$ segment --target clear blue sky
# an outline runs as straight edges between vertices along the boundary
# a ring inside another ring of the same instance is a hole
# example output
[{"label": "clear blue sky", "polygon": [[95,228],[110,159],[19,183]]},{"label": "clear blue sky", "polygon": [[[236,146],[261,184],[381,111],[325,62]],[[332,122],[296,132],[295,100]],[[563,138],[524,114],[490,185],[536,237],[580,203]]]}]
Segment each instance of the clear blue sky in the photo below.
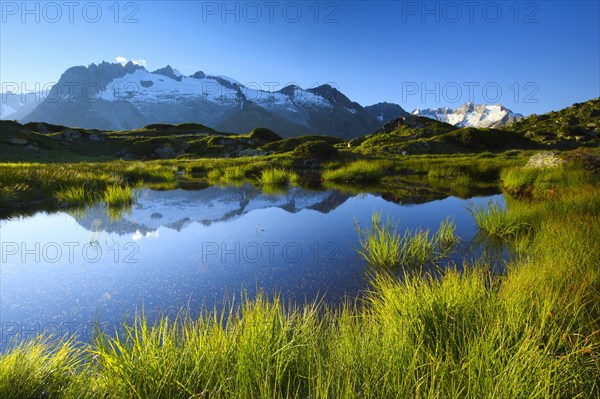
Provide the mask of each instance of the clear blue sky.
[{"label": "clear blue sky", "polygon": [[116,57],[145,60],[148,70],[154,70],[169,64],[187,75],[199,70],[212,74],[226,75],[246,84],[276,89],[293,82],[303,87],[326,83],[334,84],[351,99],[365,106],[381,101],[396,102],[409,111],[417,107],[457,106],[467,101],[501,103],[523,114],[542,113],[600,96],[600,1],[441,1],[424,3],[420,1],[372,2],[263,1],[243,2],[199,1],[170,2],[154,1],[119,2],[116,8],[115,1],[79,2],[67,7],[63,2],[29,2],[24,9],[21,1],[2,1],[2,21],[0,33],[0,80],[4,86],[8,82],[25,82],[30,89],[37,81],[43,85],[57,80],[67,67],[107,61],[115,62]]}]

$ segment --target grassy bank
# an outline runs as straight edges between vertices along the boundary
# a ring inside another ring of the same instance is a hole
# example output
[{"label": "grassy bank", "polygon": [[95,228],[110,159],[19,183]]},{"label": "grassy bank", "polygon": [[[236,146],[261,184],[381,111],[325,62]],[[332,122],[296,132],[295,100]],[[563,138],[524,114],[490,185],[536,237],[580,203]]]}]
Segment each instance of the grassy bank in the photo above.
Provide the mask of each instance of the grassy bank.
[{"label": "grassy bank", "polygon": [[[521,165],[525,163],[527,153],[511,152],[499,154],[481,154],[476,156],[450,155],[409,156],[385,159],[357,159],[351,155],[319,163],[317,167],[307,167],[288,154],[260,157],[228,158],[213,158],[186,160],[87,162],[73,163],[0,163],[0,213],[4,214],[41,209],[48,210],[83,206],[111,198],[106,193],[108,189],[118,186],[125,190],[132,187],[143,185],[158,189],[191,188],[198,187],[198,183],[207,182],[214,184],[239,184],[247,182],[267,189],[291,183],[302,185],[305,180],[310,182],[309,188],[316,189],[339,185],[350,185],[355,189],[363,186],[398,187],[398,181],[389,181],[399,177],[412,176],[414,187],[435,186],[461,196],[467,195],[474,184],[481,182],[495,182],[502,168]],[[316,177],[321,186],[314,184]],[[428,180],[421,183],[420,178]]]},{"label": "grassy bank", "polygon": [[483,234],[495,234],[514,248],[518,255],[505,276],[492,275],[484,263],[465,265],[463,273],[451,268],[436,279],[414,272],[413,261],[441,263],[443,256],[417,256],[443,253],[454,241],[452,226],[447,223],[435,234],[416,231],[404,233],[394,224],[375,219],[372,230],[362,230],[363,253],[369,253],[369,245],[382,249],[384,255],[371,257],[376,270],[391,258],[391,265],[407,271],[401,280],[386,273],[374,273],[372,290],[360,307],[352,303],[336,308],[315,304],[294,308],[260,296],[221,315],[207,314],[199,319],[162,320],[154,325],[141,317],[116,339],[101,334],[90,344],[79,346],[36,339],[0,356],[0,398],[89,398],[310,397],[521,398],[596,398],[600,393],[600,242],[600,184],[592,172],[566,167],[537,170],[535,178],[529,178],[530,171],[519,167],[503,173],[504,184],[509,191],[513,180],[527,175],[526,196],[508,197],[506,209],[473,210]]}]

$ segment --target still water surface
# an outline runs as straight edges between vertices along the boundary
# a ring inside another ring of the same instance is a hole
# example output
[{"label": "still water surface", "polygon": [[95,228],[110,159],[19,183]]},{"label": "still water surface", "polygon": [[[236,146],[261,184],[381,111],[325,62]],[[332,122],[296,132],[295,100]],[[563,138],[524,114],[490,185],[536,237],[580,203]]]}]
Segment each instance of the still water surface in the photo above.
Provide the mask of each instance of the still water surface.
[{"label": "still water surface", "polygon": [[[75,332],[80,338],[89,339],[94,320],[109,328],[130,319],[141,310],[151,319],[166,313],[173,314],[185,307],[194,316],[202,309],[219,308],[226,298],[245,292],[251,297],[259,290],[280,294],[284,301],[301,302],[317,299],[333,304],[346,296],[356,296],[367,284],[365,263],[355,254],[358,243],[355,223],[368,227],[374,211],[400,222],[401,228],[430,227],[434,232],[445,217],[453,219],[464,243],[470,243],[476,232],[475,222],[467,210],[468,201],[452,197],[420,204],[400,205],[371,194],[351,195],[336,191],[310,191],[294,187],[280,194],[265,194],[250,184],[238,187],[211,187],[196,191],[154,191],[146,188],[137,193],[138,200],[130,212],[112,220],[103,206],[99,205],[77,212],[37,213],[32,216],[14,218],[0,222],[1,261],[0,278],[0,348],[16,336],[25,337],[51,331],[60,335]],[[502,195],[471,198],[470,203],[486,204],[491,200],[502,203]]]}]

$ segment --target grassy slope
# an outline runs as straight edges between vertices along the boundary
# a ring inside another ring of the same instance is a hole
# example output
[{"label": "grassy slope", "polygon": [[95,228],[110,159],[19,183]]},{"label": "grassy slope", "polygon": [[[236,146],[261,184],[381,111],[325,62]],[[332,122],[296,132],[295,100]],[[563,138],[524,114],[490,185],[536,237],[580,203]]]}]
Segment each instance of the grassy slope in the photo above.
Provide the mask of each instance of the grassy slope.
[{"label": "grassy slope", "polygon": [[582,103],[575,104],[562,110],[541,115],[533,115],[502,129],[513,131],[521,134],[536,141],[547,145],[552,144],[562,148],[571,148],[582,143],[598,143],[600,136],[600,98],[599,98]]}]

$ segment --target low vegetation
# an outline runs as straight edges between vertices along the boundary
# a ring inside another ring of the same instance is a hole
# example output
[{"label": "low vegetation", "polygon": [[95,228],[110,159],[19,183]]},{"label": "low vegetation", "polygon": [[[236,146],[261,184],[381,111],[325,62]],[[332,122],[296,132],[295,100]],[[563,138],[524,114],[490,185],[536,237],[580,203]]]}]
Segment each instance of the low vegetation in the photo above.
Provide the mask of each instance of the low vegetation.
[{"label": "low vegetation", "polygon": [[374,184],[379,182],[386,172],[389,165],[387,162],[377,161],[360,160],[342,166],[338,168],[326,170],[322,175],[323,180],[341,183],[351,183]]}]

